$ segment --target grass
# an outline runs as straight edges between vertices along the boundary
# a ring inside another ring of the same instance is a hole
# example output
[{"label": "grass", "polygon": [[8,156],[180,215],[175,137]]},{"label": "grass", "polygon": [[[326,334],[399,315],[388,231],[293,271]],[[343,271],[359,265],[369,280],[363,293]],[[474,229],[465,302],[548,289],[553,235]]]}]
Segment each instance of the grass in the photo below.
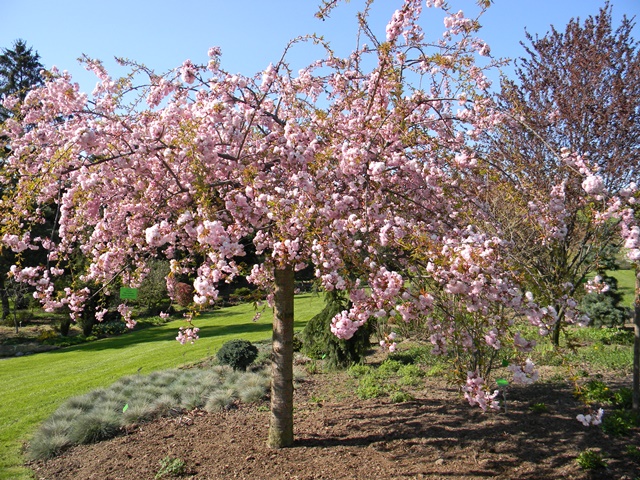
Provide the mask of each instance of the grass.
[{"label": "grass", "polygon": [[355,379],[357,384],[355,391],[356,395],[361,399],[367,399],[388,396],[393,403],[399,403],[412,400],[413,396],[409,393],[404,391],[402,387],[418,387],[423,381],[425,374],[421,367],[415,364],[405,364],[397,359],[389,358],[376,367],[371,365],[353,365],[348,370],[349,375]]},{"label": "grass", "polygon": [[631,270],[624,270],[606,271],[607,275],[611,276],[617,279],[618,283],[618,289],[623,295],[622,304],[623,306],[633,308],[634,304],[635,288],[635,271],[630,269]]},{"label": "grass", "polygon": [[[224,342],[236,338],[242,338],[254,342],[270,339],[271,333],[272,313],[267,309],[258,322],[252,322],[255,312],[251,303],[226,308],[198,317],[195,322],[200,329],[200,339],[194,344],[180,345],[175,339],[179,327],[185,324],[179,320],[116,337],[104,339],[51,352],[0,360],[0,384],[4,390],[0,404],[0,480],[18,480],[33,478],[29,470],[21,466],[23,462],[22,444],[31,437],[37,426],[48,417],[67,399],[111,384],[121,377],[138,373],[147,373],[197,362],[215,353]],[[323,306],[322,298],[316,295],[307,294],[296,297],[296,315],[295,328],[299,331]]]}]

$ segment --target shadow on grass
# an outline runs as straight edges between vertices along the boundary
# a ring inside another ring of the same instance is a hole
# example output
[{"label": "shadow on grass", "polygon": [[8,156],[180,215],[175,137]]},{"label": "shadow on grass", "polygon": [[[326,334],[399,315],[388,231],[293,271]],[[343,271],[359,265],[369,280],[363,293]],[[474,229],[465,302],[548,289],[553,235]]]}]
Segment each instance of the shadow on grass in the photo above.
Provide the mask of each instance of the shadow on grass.
[{"label": "shadow on grass", "polygon": [[[122,335],[67,347],[49,352],[51,354],[63,354],[67,352],[79,351],[92,352],[113,349],[120,349],[140,344],[159,342],[176,342],[179,326],[186,326],[185,322],[173,321],[168,324],[156,326],[148,326],[142,329],[126,333]],[[197,320],[193,323],[200,328],[198,333],[200,341],[220,337],[227,337],[231,339],[237,337],[243,338],[247,335],[265,333],[264,339],[271,338],[268,334],[272,329],[271,321],[245,322],[226,325],[203,325],[204,322],[211,323],[219,318],[233,316],[239,314],[217,311],[199,324]],[[293,322],[296,330],[304,327],[307,321],[299,320]]]}]

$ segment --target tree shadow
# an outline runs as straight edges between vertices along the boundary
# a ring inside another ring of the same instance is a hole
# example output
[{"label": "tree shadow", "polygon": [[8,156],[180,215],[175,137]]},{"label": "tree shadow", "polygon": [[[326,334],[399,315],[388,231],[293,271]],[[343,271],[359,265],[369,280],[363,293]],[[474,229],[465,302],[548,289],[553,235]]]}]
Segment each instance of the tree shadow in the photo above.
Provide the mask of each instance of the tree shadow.
[{"label": "tree shadow", "polygon": [[[349,405],[341,404],[323,421],[324,429],[309,431],[301,429],[294,447],[315,448],[350,447],[373,448],[404,468],[414,468],[414,475],[434,475],[440,478],[459,476],[460,469],[446,473],[446,463],[465,464],[466,474],[481,477],[493,477],[516,471],[524,464],[528,470],[519,478],[538,479],[556,478],[559,470],[575,468],[576,452],[591,448],[623,452],[625,440],[621,439],[621,446],[610,450],[612,439],[603,433],[601,429],[583,427],[574,417],[583,407],[573,397],[569,388],[535,385],[513,391],[512,408],[506,413],[484,413],[460,400],[447,403],[440,399],[421,399],[400,404],[357,402]],[[546,398],[549,403],[549,412],[535,413],[528,408],[532,399],[540,400]],[[607,478],[611,472],[594,472],[589,478]],[[625,458],[613,459],[620,464],[628,463]]]}]

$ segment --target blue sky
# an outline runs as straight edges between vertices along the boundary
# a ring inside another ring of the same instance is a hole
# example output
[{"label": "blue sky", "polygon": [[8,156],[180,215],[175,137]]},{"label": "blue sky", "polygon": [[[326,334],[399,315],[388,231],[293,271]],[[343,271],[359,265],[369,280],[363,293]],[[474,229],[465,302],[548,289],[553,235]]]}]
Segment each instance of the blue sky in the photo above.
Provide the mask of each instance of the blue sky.
[{"label": "blue sky", "polygon": [[[83,71],[76,59],[83,54],[103,60],[110,71],[123,74],[114,67],[113,56],[129,57],[161,72],[177,67],[188,57],[195,63],[206,63],[207,48],[214,45],[222,48],[222,65],[226,70],[251,75],[279,58],[288,40],[299,35],[313,32],[326,36],[340,54],[348,54],[355,44],[355,13],[363,1],[355,0],[339,9],[325,22],[315,19],[317,0],[100,0],[0,0],[2,20],[0,31],[0,47],[9,48],[17,38],[22,38],[40,54],[42,63],[48,68],[55,65],[61,69],[70,71],[83,90],[91,91],[96,83],[93,75]],[[524,37],[525,27],[530,33],[544,35],[552,24],[561,31],[572,17],[584,18],[598,11],[605,0],[496,0],[482,21],[484,27],[480,34],[490,45],[496,57],[517,57],[524,53],[519,43]],[[402,3],[398,0],[377,0],[372,26],[379,37],[384,38],[384,28],[392,12]],[[640,18],[640,0],[612,0],[614,21],[616,26],[623,14]],[[301,67],[315,52],[298,50],[292,59],[294,69]],[[425,27],[427,38],[440,37],[442,24],[439,18]],[[475,12],[475,0],[448,0],[454,8]],[[640,39],[640,26],[634,29],[636,39]]]}]

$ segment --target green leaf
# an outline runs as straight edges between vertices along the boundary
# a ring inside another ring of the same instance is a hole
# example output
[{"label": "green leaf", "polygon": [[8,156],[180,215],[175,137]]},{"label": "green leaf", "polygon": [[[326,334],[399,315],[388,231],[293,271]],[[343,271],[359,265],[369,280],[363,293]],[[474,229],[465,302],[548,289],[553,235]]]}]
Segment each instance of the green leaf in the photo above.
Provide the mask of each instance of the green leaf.
[{"label": "green leaf", "polygon": [[122,412],[123,410],[123,413],[127,411],[128,407],[129,407],[128,404],[124,404],[126,405],[124,406]]},{"label": "green leaf", "polygon": [[509,364],[508,360],[504,359],[502,362],[502,367],[508,367],[509,365]]}]

